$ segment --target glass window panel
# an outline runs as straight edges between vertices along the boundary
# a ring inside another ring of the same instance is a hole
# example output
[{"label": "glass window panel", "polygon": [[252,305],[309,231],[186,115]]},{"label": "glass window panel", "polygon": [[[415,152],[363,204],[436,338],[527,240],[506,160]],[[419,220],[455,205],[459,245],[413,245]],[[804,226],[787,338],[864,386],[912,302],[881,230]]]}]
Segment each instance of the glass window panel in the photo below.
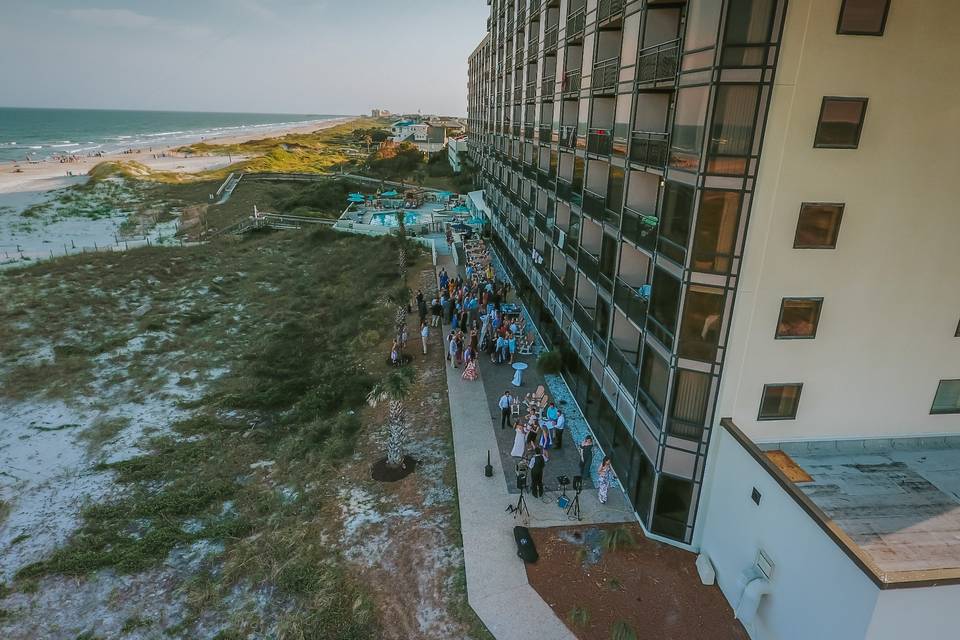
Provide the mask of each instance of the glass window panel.
[{"label": "glass window panel", "polygon": [[820,118],[817,128],[814,146],[820,148],[854,148],[858,147],[867,102],[867,98],[844,98],[824,97],[822,105]]},{"label": "glass window panel", "polygon": [[654,479],[653,466],[639,446],[634,444],[632,449],[630,479],[634,484],[631,491],[634,507],[642,522],[646,525],[653,491]]},{"label": "glass window panel", "polygon": [[696,171],[699,165],[709,92],[708,86],[679,89],[678,94],[671,143],[670,167],[691,171]]},{"label": "glass window panel", "polygon": [[773,384],[764,386],[758,420],[794,419],[797,413],[802,384]]},{"label": "glass window panel", "polygon": [[835,249],[844,207],[844,205],[840,203],[802,203],[795,237],[794,248],[824,248]]},{"label": "glass window panel", "polygon": [[694,237],[691,268],[697,271],[711,273],[726,273],[730,271],[737,230],[738,215],[740,206],[740,196],[738,192],[714,190],[704,190],[701,194]]},{"label": "glass window panel", "polygon": [[652,283],[651,300],[651,316],[665,329],[672,334],[676,328],[680,293],[680,282],[658,266],[655,272]]},{"label": "glass window panel", "polygon": [[767,49],[765,45],[769,42],[774,6],[773,0],[730,0],[729,5],[722,64],[727,67],[758,66],[765,64]]},{"label": "glass window panel", "polygon": [[710,384],[711,378],[709,374],[692,370],[678,369],[675,378],[669,425],[669,431],[672,435],[682,438],[694,440],[700,440],[703,432],[709,400]]},{"label": "glass window panel", "polygon": [[688,289],[685,297],[683,317],[681,324],[678,349],[678,356],[709,362],[714,360],[719,337],[724,301],[724,289],[697,285],[691,285]]},{"label": "glass window panel", "polygon": [[815,338],[822,305],[822,298],[783,298],[776,333],[776,338]]},{"label": "glass window panel", "polygon": [[687,10],[684,50],[689,51],[712,46],[716,43],[719,19],[722,3],[718,2],[700,0],[689,3]]},{"label": "glass window panel", "polygon": [[938,386],[931,410],[931,414],[943,414],[960,413],[960,380],[941,380]]},{"label": "glass window panel", "polygon": [[884,31],[890,0],[844,0],[840,13],[837,30],[837,34],[864,35],[882,35]]},{"label": "glass window panel", "polygon": [[649,345],[645,345],[640,374],[640,387],[653,402],[658,409],[662,412],[665,406],[669,371],[667,364]]},{"label": "glass window panel", "polygon": [[728,175],[743,175],[747,170],[752,147],[754,130],[757,114],[757,104],[760,88],[756,85],[720,85],[717,89],[716,102],[711,129],[709,148],[710,159],[708,166],[708,172]]},{"label": "glass window panel", "polygon": [[677,540],[683,540],[686,532],[686,527],[693,491],[693,485],[691,481],[660,475],[657,496],[652,524],[652,530],[656,533]]},{"label": "glass window panel", "polygon": [[661,206],[660,237],[671,241],[675,246],[665,244],[660,247],[661,251],[676,262],[683,264],[689,236],[695,190],[691,185],[675,182],[667,182],[664,187],[663,201]]}]

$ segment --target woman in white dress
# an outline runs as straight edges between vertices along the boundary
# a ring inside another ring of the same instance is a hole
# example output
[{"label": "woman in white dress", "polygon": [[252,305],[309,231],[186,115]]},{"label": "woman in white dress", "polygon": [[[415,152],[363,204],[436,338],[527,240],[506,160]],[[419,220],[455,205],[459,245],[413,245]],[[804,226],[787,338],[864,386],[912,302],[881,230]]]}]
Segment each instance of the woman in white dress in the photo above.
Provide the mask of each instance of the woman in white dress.
[{"label": "woman in white dress", "polygon": [[521,458],[524,456],[526,445],[526,430],[522,421],[518,421],[515,425],[515,440],[511,451],[511,455],[517,458]]}]

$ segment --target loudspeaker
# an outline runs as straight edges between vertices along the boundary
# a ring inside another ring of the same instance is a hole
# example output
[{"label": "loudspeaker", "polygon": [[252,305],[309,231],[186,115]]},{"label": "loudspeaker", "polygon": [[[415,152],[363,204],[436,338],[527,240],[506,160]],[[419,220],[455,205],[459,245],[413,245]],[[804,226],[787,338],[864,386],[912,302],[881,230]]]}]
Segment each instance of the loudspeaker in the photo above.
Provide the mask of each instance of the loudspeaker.
[{"label": "loudspeaker", "polygon": [[514,526],[514,535],[517,546],[517,555],[527,563],[535,563],[539,557],[534,544],[527,527],[519,526]]}]

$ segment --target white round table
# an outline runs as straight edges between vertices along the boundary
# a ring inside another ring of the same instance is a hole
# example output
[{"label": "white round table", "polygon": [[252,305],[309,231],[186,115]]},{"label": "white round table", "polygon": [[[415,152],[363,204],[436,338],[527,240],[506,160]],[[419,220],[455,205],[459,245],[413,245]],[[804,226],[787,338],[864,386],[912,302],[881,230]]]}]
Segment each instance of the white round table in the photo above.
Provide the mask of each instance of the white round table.
[{"label": "white round table", "polygon": [[522,382],[522,373],[529,366],[525,363],[517,362],[512,365],[512,367],[515,371],[515,373],[512,381],[512,385],[517,387],[521,386]]}]

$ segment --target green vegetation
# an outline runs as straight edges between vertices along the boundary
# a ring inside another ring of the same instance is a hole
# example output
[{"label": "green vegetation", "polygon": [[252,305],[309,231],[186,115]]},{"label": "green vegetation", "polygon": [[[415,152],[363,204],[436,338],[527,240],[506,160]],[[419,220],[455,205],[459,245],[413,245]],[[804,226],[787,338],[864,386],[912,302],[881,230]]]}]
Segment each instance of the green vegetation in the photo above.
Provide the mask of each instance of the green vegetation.
[{"label": "green vegetation", "polygon": [[538,356],[536,365],[539,372],[543,374],[557,374],[561,371],[563,362],[561,353],[557,350],[553,350],[543,352]]},{"label": "green vegetation", "polygon": [[575,606],[568,612],[567,619],[573,625],[579,627],[585,627],[589,624],[590,618],[589,611],[584,607]]},{"label": "green vegetation", "polygon": [[619,549],[628,549],[636,547],[636,540],[633,534],[629,528],[625,526],[620,526],[615,528],[605,530],[602,535],[601,544],[605,550],[613,552]]},{"label": "green vegetation", "polygon": [[[295,638],[377,638],[372,602],[345,573],[335,547],[325,543],[339,508],[336,467],[351,454],[362,425],[358,412],[383,366],[383,346],[392,331],[392,306],[383,302],[397,283],[396,239],[341,235],[324,228],[308,234],[258,234],[246,240],[185,249],[139,249],[123,253],[76,256],[0,274],[0,293],[9,303],[0,308],[0,358],[27,353],[32,340],[57,344],[56,358],[77,359],[30,381],[30,392],[44,395],[51,387],[77,393],[95,376],[123,376],[137,393],[150,394],[172,379],[189,382],[191,371],[233,362],[231,373],[211,383],[207,394],[184,405],[192,414],[144,444],[145,454],[103,466],[125,490],[119,498],[85,507],[82,526],[62,549],[18,572],[17,587],[46,574],[84,575],[106,567],[129,573],[157,565],[175,549],[190,546],[207,554],[206,566],[217,566],[217,573],[202,572],[183,587],[194,616],[214,606],[236,586],[268,585],[277,590],[272,602],[279,636]],[[97,308],[98,323],[65,339],[64,329],[90,308]],[[87,431],[91,443],[107,440],[124,427],[111,422]],[[7,391],[37,364],[25,362],[0,381]],[[103,372],[93,353],[104,354],[119,370]],[[128,349],[115,350],[137,337],[143,349]]]},{"label": "green vegetation", "polygon": [[637,637],[636,633],[629,623],[621,620],[614,624],[611,633],[611,640],[637,640]]}]

